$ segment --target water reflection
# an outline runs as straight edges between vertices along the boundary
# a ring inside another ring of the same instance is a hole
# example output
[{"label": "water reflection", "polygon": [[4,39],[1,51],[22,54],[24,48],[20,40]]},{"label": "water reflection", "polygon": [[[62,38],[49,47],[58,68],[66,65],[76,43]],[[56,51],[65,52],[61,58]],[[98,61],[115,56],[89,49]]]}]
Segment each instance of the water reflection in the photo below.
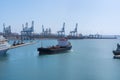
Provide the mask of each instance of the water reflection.
[{"label": "water reflection", "polygon": [[[3,80],[26,80],[39,80],[37,79],[44,80],[119,80],[120,68],[119,69],[120,63],[120,59],[114,59],[112,58],[113,56],[112,50],[116,47],[116,43],[119,41],[111,40],[86,40],[80,41],[82,40],[78,40],[74,41],[71,41],[71,42],[73,46],[72,50],[66,53],[49,55],[43,55],[39,56],[37,49],[40,45],[41,44],[40,42],[36,44],[27,46],[21,47],[15,49],[9,50],[7,54],[0,56],[0,79]],[[46,42],[44,40],[44,46],[47,46],[50,40]],[[51,40],[51,44],[52,42],[54,40]]]},{"label": "water reflection", "polygon": [[1,54],[0,57],[0,61],[4,61],[8,60],[8,58],[9,54],[7,53],[3,54]]}]

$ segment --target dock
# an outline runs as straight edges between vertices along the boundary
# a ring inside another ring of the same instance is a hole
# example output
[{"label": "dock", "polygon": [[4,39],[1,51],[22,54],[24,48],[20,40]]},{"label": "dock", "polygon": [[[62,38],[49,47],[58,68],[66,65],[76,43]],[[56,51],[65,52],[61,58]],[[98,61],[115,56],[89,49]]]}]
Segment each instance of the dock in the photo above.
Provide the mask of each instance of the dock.
[{"label": "dock", "polygon": [[24,46],[35,44],[37,42],[29,42],[27,43],[26,43],[14,46],[11,46],[10,49],[12,49]]}]

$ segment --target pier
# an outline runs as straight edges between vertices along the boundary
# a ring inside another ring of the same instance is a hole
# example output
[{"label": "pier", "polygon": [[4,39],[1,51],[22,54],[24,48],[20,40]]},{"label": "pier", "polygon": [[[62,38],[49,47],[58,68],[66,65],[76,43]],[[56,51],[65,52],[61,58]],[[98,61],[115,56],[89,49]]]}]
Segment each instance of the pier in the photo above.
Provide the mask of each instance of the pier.
[{"label": "pier", "polygon": [[24,46],[35,44],[37,42],[29,42],[25,43],[13,46],[13,45],[9,48],[12,49]]}]

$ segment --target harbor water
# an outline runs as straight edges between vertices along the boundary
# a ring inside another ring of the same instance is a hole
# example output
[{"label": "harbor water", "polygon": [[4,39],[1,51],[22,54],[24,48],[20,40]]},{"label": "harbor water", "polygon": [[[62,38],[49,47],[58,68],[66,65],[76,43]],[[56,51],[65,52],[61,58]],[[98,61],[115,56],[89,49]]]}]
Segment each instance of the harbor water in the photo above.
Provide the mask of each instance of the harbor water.
[{"label": "harbor water", "polygon": [[72,45],[72,50],[67,52],[68,53],[64,53],[49,55],[39,55],[37,49],[37,48],[41,46],[46,47],[58,44],[56,40],[50,40],[44,39],[46,40],[37,40],[37,43],[32,45],[25,46],[9,50],[5,55],[1,55],[0,58],[0,80],[119,80],[120,78],[120,59],[115,59],[114,60],[112,51],[115,49],[116,49],[116,44],[119,43],[120,43],[120,40],[114,39],[88,39],[74,40],[70,40],[70,41]]}]

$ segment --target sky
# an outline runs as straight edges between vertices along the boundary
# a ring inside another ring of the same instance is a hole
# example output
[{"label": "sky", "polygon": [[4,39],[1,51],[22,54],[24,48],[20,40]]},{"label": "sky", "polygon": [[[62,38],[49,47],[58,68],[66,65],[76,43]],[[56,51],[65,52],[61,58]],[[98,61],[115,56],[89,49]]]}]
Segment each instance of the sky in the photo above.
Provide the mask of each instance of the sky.
[{"label": "sky", "polygon": [[35,26],[34,28],[36,33],[41,33],[42,31],[42,26],[43,24],[45,28],[50,28],[52,29],[52,33],[56,33],[58,31],[62,28],[63,22],[65,22],[65,28],[66,34],[70,34],[68,33],[75,28],[75,24],[78,23],[78,33],[82,33],[83,35],[92,34],[97,34],[95,33],[102,34],[109,34],[116,35],[120,34],[120,0],[0,0],[0,32],[4,31],[3,30],[3,23],[7,24],[5,25],[7,26],[11,25],[12,29],[12,32],[15,32],[20,33],[20,32],[22,29],[22,24],[25,24],[27,21],[29,24],[29,26],[31,26],[31,22],[33,19]]}]

